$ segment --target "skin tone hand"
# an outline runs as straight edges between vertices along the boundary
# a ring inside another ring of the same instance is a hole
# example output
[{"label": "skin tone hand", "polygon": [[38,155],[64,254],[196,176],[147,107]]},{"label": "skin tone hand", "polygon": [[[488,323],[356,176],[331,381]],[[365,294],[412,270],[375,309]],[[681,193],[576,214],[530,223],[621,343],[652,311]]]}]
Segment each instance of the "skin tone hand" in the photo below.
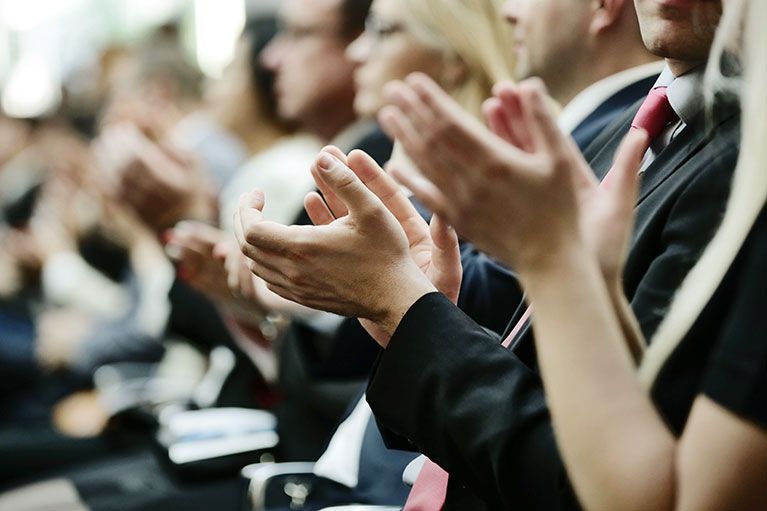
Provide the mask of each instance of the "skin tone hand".
[{"label": "skin tone hand", "polygon": [[[570,176],[556,166],[561,162],[549,157],[548,139],[536,123],[534,130],[526,130],[524,143],[536,152],[524,151],[494,135],[455,103],[429,79],[422,75],[412,75],[406,83],[396,83],[389,86],[388,95],[393,103],[381,112],[380,119],[387,132],[400,140],[411,159],[419,162],[420,176],[404,166],[391,166],[392,175],[413,191],[426,205],[445,217],[461,234],[475,243],[479,248],[515,268],[532,266],[557,248],[549,243],[560,241],[561,236],[541,236],[541,224],[560,233],[576,233],[576,216],[550,213],[565,208],[575,212],[577,205],[576,195],[569,184]],[[541,103],[524,102],[529,107],[522,110],[527,126],[534,116],[544,116],[548,113]],[[533,88],[520,86],[520,94],[532,94]],[[530,237],[542,238],[540,244],[526,243]]]},{"label": "skin tone hand", "polygon": [[[485,113],[496,134],[492,133],[455,103],[428,77],[417,74],[409,77],[407,83],[394,83],[389,88],[388,95],[392,103],[381,112],[380,119],[385,129],[400,140],[412,159],[419,162],[420,175],[403,166],[392,166],[392,174],[406,185],[429,207],[440,213],[464,235],[484,250],[511,266],[534,263],[551,251],[546,245],[529,252],[524,246],[529,238],[543,234],[539,226],[555,227],[563,232],[573,232],[571,221],[579,216],[561,217],[549,212],[562,208],[590,210],[588,203],[605,205],[599,198],[602,190],[572,141],[562,136],[551,118],[540,81],[530,80],[513,87],[507,84],[499,90],[499,97],[485,105]],[[605,269],[616,281],[625,245],[625,230],[621,227],[616,245],[605,258]],[[619,215],[628,216],[622,202],[615,201],[621,209],[595,212],[594,216],[605,228]],[[601,256],[609,243],[593,234],[603,230],[590,227],[586,231],[593,237],[594,251]],[[628,159],[636,156],[627,149],[621,153]],[[637,148],[639,140],[630,140],[630,148]],[[573,179],[577,187],[569,186]]]},{"label": "skin tone hand", "polygon": [[[624,265],[633,223],[633,210],[638,183],[637,162],[643,156],[640,152],[647,133],[634,130],[620,149],[614,166],[601,183],[597,179],[571,138],[563,142],[570,148],[568,164],[573,170],[578,197],[581,229],[584,239],[594,255],[598,258],[603,275],[611,287],[620,288]],[[516,85],[503,81],[494,87],[494,97],[486,101],[483,108],[488,124],[493,132],[507,142],[528,152],[534,152],[522,124],[522,107]]]},{"label": "skin tone hand", "polygon": [[167,232],[166,254],[178,265],[178,274],[179,278],[209,297],[216,301],[227,303],[235,300],[227,283],[227,272],[223,264],[215,257],[214,250],[217,245],[227,241],[230,236],[221,230],[201,222],[186,221],[178,223],[175,228]]},{"label": "skin tone hand", "polygon": [[[411,257],[409,241],[398,220],[350,168],[328,151],[322,151],[313,170],[334,194],[348,214],[333,221],[331,210],[310,197],[306,202],[318,226],[284,226],[263,220],[264,196],[259,190],[244,196],[235,219],[236,235],[242,251],[250,260],[250,269],[268,283],[271,290],[283,297],[310,307],[352,317],[367,319],[376,323],[385,335],[384,346],[408,309],[422,296],[436,289]],[[318,221],[323,213],[328,223]]]},{"label": "skin tone hand", "polygon": [[96,158],[102,168],[111,176],[113,192],[119,199],[130,206],[142,220],[156,232],[160,232],[181,220],[190,218],[208,220],[214,217],[214,207],[210,188],[193,158],[182,154],[168,145],[162,145],[151,140],[135,126],[130,124],[122,124],[107,127],[94,146]]},{"label": "skin tone hand", "polygon": [[[337,148],[330,146],[324,149],[349,166],[362,181],[368,189],[378,197],[399,222],[408,239],[411,257],[436,288],[455,304],[457,302],[462,275],[458,237],[453,229],[438,215],[434,215],[430,225],[426,223],[399,186],[372,158],[360,151],[352,152],[348,158]],[[315,225],[325,225],[348,214],[345,207],[332,190],[323,180],[321,174],[314,172],[315,181],[322,192],[323,197],[313,192],[307,196],[306,207],[308,213]],[[380,342],[387,336],[370,320],[360,319],[361,323],[371,336]]]},{"label": "skin tone hand", "polygon": [[[575,162],[569,160],[552,118],[543,116],[532,121],[551,125],[539,127],[546,136],[546,155],[558,162],[553,172],[570,173],[573,180],[558,183],[572,188],[578,208],[564,204],[550,215],[574,215],[579,219],[570,234],[558,229],[563,224],[542,222],[539,227],[544,234],[528,238],[528,244],[543,244],[557,249],[535,264],[520,266],[521,279],[536,310],[533,319],[539,363],[560,451],[580,501],[585,509],[764,509],[767,438],[764,431],[702,395],[697,397],[680,439],[673,434],[637,378],[635,362],[626,348],[626,332],[605,280],[603,255],[594,252],[595,239],[609,250],[614,261],[625,249],[635,197],[636,179],[647,134],[633,131],[620,149],[612,171],[601,187],[584,187]],[[516,214],[517,193],[511,195],[512,215]],[[612,233],[590,232],[600,229],[614,229]],[[545,236],[559,238],[544,243]],[[607,225],[612,219],[618,226]]]},{"label": "skin tone hand", "polygon": [[252,323],[254,319],[263,317],[270,313],[277,313],[292,317],[298,316],[309,317],[315,315],[317,311],[281,297],[270,290],[264,280],[251,272],[247,257],[240,250],[236,240],[232,238],[217,244],[213,251],[213,255],[225,269],[227,286],[237,303],[237,309],[232,311],[238,315],[238,320],[248,323]]},{"label": "skin tone hand", "polygon": [[[642,158],[647,136],[644,131],[632,130],[619,150],[613,167],[602,182],[598,182],[572,141],[566,140],[570,152],[567,165],[573,170],[574,182],[579,204],[579,220],[582,238],[585,244],[597,260],[602,274],[607,284],[611,299],[619,318],[629,348],[635,361],[639,361],[646,346],[645,340],[623,290],[622,277],[634,219],[633,211],[638,186],[637,169]],[[521,120],[522,108],[516,86],[509,83],[500,83],[494,89],[494,97],[485,102],[484,113],[493,132],[512,145],[534,152]]]},{"label": "skin tone hand", "polygon": [[[399,222],[408,239],[411,257],[435,286],[453,302],[457,301],[462,275],[458,239],[453,229],[438,215],[434,215],[430,225],[425,221],[394,179],[389,176],[370,156],[361,151],[354,151],[347,157],[337,148],[330,146],[323,149],[334,155],[351,169],[370,191],[374,193]],[[315,225],[324,225],[349,213],[333,191],[323,179],[322,175],[313,168],[313,176],[323,196],[313,192],[308,195],[305,205],[308,213]]]},{"label": "skin tone hand", "polygon": [[632,213],[637,184],[636,173],[647,136],[643,131],[632,131],[619,152],[614,167],[600,186],[572,140],[562,134],[550,114],[543,85],[537,80],[528,80],[516,86],[507,83],[496,86],[495,95],[483,107],[493,134],[457,105],[427,77],[415,74],[405,83],[391,85],[389,95],[393,103],[381,115],[382,125],[393,135],[403,140],[406,151],[419,162],[421,174],[406,166],[394,166],[391,173],[412,190],[428,206],[445,215],[461,233],[482,249],[521,272],[537,264],[546,267],[548,257],[558,253],[562,243],[581,242],[598,260],[633,355],[638,360],[645,343],[622,290],[621,276],[633,218]]}]

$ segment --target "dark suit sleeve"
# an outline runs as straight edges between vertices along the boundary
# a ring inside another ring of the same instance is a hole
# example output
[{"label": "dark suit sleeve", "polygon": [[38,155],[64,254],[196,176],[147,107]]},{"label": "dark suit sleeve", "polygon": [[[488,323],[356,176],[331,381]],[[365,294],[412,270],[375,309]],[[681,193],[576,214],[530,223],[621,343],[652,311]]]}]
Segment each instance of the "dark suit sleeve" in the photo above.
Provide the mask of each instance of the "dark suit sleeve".
[{"label": "dark suit sleeve", "polygon": [[[642,273],[635,291],[627,290],[627,295],[632,296],[631,303],[645,337],[651,339],[666,313],[674,294],[697,261],[705,248],[713,237],[723,217],[729,193],[732,175],[738,156],[737,145],[723,151],[706,165],[698,169],[698,174],[683,187],[667,215],[658,215],[657,221],[665,222],[660,230],[657,248],[658,252],[647,268],[640,268]],[[633,266],[629,260],[628,267]]]},{"label": "dark suit sleeve", "polygon": [[471,243],[464,243],[461,247],[461,259],[463,270],[463,277],[458,302],[459,308],[481,325],[495,332],[501,333],[508,326],[512,314],[522,301],[523,294],[515,274],[512,271],[478,250]]},{"label": "dark suit sleeve", "polygon": [[427,295],[414,304],[399,326],[388,347],[380,357],[370,381],[367,397],[379,421],[394,433],[408,439],[416,447],[485,499],[492,509],[505,509],[512,506],[518,509],[560,509],[573,507],[554,439],[540,379],[511,352],[499,345],[499,339],[489,334],[440,294]]}]

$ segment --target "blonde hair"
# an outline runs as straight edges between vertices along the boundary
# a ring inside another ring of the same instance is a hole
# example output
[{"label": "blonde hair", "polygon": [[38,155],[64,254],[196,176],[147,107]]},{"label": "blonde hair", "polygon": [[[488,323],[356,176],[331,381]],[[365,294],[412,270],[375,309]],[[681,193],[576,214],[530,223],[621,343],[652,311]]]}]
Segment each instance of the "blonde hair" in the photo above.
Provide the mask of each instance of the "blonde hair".
[{"label": "blonde hair", "polygon": [[767,163],[767,96],[763,93],[767,85],[767,68],[764,64],[764,51],[767,46],[767,33],[760,24],[767,18],[767,0],[732,0],[732,5],[728,4],[714,46],[709,65],[709,82],[721,82],[721,73],[717,68],[725,49],[742,44],[743,79],[742,84],[742,139],[740,156],[734,176],[730,198],[725,216],[717,233],[699,261],[686,278],[675,298],[667,316],[660,326],[640,366],[639,379],[648,390],[653,385],[666,361],[689,330],[718,287],[737,255],[767,200],[767,173],[764,168]]},{"label": "blonde hair", "polygon": [[511,27],[500,14],[502,0],[400,0],[408,30],[427,46],[443,54],[447,62],[456,58],[466,69],[466,73],[454,84],[442,84],[450,95],[464,108],[479,117],[483,101],[491,96],[494,83],[511,78],[513,70]]}]

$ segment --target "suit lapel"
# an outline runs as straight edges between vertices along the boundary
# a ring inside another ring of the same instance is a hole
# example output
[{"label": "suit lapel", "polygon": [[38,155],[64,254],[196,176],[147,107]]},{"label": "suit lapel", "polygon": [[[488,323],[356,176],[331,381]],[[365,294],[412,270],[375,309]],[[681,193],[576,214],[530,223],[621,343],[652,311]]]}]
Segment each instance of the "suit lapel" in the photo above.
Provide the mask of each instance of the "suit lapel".
[{"label": "suit lapel", "polygon": [[707,142],[706,133],[701,129],[697,129],[693,126],[686,126],[656,158],[647,168],[643,174],[638,195],[637,206],[641,204],[649,195],[678,169]]},{"label": "suit lapel", "polygon": [[[710,123],[706,125],[706,117],[702,114],[676,137],[647,168],[640,189],[637,207],[653,192],[711,140],[719,126],[736,116],[739,112],[737,105],[725,100],[716,103]],[[604,148],[588,159],[592,168],[601,182],[611,167],[616,152],[629,128],[639,106],[638,103],[635,108],[631,108],[614,124],[615,128],[611,135],[606,133],[596,139],[594,146],[598,141]],[[524,342],[532,334],[531,321],[529,320],[511,345],[510,350],[520,355],[525,347],[533,344]],[[507,334],[516,323],[517,314],[507,329]]]},{"label": "suit lapel", "polygon": [[671,142],[646,169],[641,183],[637,205],[638,206],[656,189],[664,182],[697,152],[710,142],[719,126],[737,114],[737,109],[719,109],[715,112],[713,121],[707,128],[705,115],[700,115],[695,122],[688,126],[676,137]]}]

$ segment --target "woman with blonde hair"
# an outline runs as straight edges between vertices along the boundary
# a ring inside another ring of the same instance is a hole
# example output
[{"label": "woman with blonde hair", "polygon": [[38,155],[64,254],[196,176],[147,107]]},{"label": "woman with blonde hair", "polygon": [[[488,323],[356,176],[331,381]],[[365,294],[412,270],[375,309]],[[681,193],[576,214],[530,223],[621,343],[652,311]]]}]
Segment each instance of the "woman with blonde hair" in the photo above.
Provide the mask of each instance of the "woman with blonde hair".
[{"label": "woman with blonde hair", "polygon": [[404,79],[410,74],[417,71],[427,74],[440,84],[464,108],[479,117],[483,101],[491,96],[493,84],[511,77],[513,68],[511,27],[500,16],[501,0],[374,0],[365,30],[361,36],[348,47],[347,56],[360,65],[355,75],[356,86],[355,108],[360,115],[373,117],[384,104],[384,90],[387,82]]}]

